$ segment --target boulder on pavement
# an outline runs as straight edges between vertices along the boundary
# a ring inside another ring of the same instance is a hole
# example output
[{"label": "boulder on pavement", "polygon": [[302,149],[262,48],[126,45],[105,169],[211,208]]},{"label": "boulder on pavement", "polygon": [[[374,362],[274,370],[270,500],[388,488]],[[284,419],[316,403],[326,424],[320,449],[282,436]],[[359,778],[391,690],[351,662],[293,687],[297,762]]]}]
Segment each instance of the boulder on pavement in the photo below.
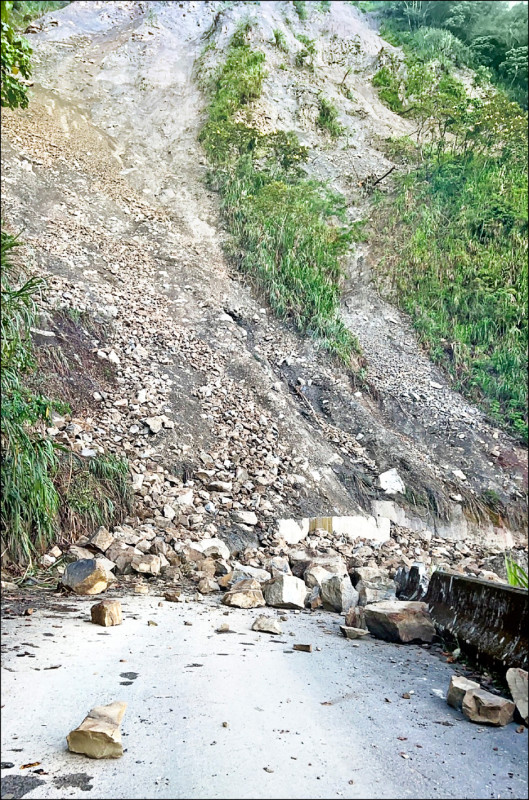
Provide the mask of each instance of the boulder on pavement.
[{"label": "boulder on pavement", "polygon": [[464,697],[467,691],[480,688],[480,684],[461,676],[453,675],[452,674],[446,699],[447,703],[454,708],[461,709]]},{"label": "boulder on pavement", "polygon": [[203,577],[199,582],[197,586],[197,591],[204,595],[213,593],[221,590],[219,585],[214,579],[207,577]]},{"label": "boulder on pavement", "polygon": [[264,615],[261,615],[256,618],[252,626],[252,630],[262,632],[266,632],[272,634],[282,634],[282,629],[278,619]]},{"label": "boulder on pavement", "polygon": [[106,570],[100,565],[98,565],[96,559],[84,559],[68,564],[60,580],[62,586],[80,595],[93,595],[98,594],[106,590],[109,582],[109,578]]},{"label": "boulder on pavement", "polygon": [[520,715],[527,725],[528,721],[528,672],[520,668],[510,668],[506,674],[506,678],[513,700]]},{"label": "boulder on pavement", "polygon": [[107,599],[91,607],[91,622],[105,627],[122,624],[122,613],[120,601]]},{"label": "boulder on pavement", "polygon": [[266,604],[273,607],[286,608],[296,608],[303,609],[305,605],[305,600],[307,591],[304,582],[298,578],[285,574],[272,579],[263,585],[263,592]]},{"label": "boulder on pavement", "polygon": [[328,610],[333,610],[341,613],[349,611],[350,608],[356,606],[358,602],[358,594],[354,588],[348,576],[346,577],[336,574],[323,581],[320,588],[323,606]]},{"label": "boulder on pavement", "polygon": [[383,601],[365,606],[365,617],[367,628],[375,637],[394,642],[408,643],[416,640],[426,642],[431,642],[435,634],[435,629],[430,617],[426,603],[417,601]]},{"label": "boulder on pavement", "polygon": [[92,758],[117,758],[123,755],[120,726],[127,706],[126,702],[115,702],[108,705],[93,708],[79,726],[68,734],[67,738],[68,748],[71,752],[80,753]]},{"label": "boulder on pavement", "polygon": [[504,726],[510,723],[513,718],[515,707],[515,703],[481,689],[470,689],[465,693],[462,704],[462,713],[471,721],[480,724],[487,724],[495,726]]},{"label": "boulder on pavement", "polygon": [[159,555],[149,554],[140,553],[135,555],[131,562],[131,566],[133,570],[139,573],[146,574],[157,575],[160,573],[161,565],[161,559]]},{"label": "boulder on pavement", "polygon": [[251,608],[260,607],[265,605],[265,600],[259,582],[253,579],[248,579],[239,581],[231,587],[229,591],[222,597],[222,603],[229,606],[241,608]]},{"label": "boulder on pavement", "polygon": [[345,616],[345,626],[365,630],[367,630],[365,619],[365,612],[364,607],[358,606],[349,609]]}]

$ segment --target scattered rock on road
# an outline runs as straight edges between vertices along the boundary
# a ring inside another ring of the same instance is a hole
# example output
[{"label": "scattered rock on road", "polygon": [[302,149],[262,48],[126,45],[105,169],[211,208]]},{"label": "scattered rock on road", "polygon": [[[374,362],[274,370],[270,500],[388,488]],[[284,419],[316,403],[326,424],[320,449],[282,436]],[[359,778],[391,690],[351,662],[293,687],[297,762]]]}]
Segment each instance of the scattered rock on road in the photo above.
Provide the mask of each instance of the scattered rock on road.
[{"label": "scattered rock on road", "polygon": [[480,689],[480,684],[461,676],[452,675],[446,699],[447,703],[454,708],[461,709],[464,697],[467,691],[474,689]]},{"label": "scattered rock on road", "polygon": [[61,578],[60,582],[62,586],[80,595],[93,595],[101,593],[107,589],[109,581],[109,577],[105,569],[94,559],[83,559],[68,564]]},{"label": "scattered rock on road", "polygon": [[408,643],[414,641],[431,642],[435,634],[435,629],[430,617],[426,603],[417,601],[383,601],[378,603],[370,604],[365,607],[365,617],[367,628],[375,637],[393,642]]},{"label": "scattered rock on road", "polygon": [[105,706],[99,706],[92,709],[80,725],[67,736],[68,749],[72,752],[84,754],[92,758],[117,758],[123,755],[120,726],[127,706],[127,703],[118,701]]},{"label": "scattered rock on road", "polygon": [[229,606],[241,608],[252,608],[264,606],[265,602],[261,589],[261,585],[255,579],[242,580],[233,585],[229,591],[222,597],[222,603]]},{"label": "scattered rock on road", "polygon": [[364,629],[353,627],[341,625],[340,630],[344,636],[348,639],[358,639],[363,637],[367,635],[368,631]]},{"label": "scattered rock on road", "polygon": [[266,632],[272,634],[282,634],[282,629],[278,619],[264,615],[261,615],[256,618],[252,626],[252,630],[262,632]]},{"label": "scattered rock on road", "polygon": [[462,711],[465,717],[471,721],[480,724],[486,724],[496,726],[504,726],[508,724],[512,721],[515,708],[515,703],[481,689],[471,689],[465,693],[462,704]]},{"label": "scattered rock on road", "polygon": [[294,608],[303,609],[305,605],[305,600],[307,593],[307,589],[304,582],[300,579],[293,576],[284,574],[272,579],[263,585],[263,592],[266,604],[273,607],[286,608]]},{"label": "scattered rock on road", "polygon": [[122,611],[120,601],[107,599],[91,607],[91,622],[105,627],[119,625],[122,623]]},{"label": "scattered rock on road", "polygon": [[357,605],[359,596],[357,591],[353,587],[351,582],[348,576],[333,575],[333,576],[323,581],[321,585],[321,595],[324,608],[342,613]]}]

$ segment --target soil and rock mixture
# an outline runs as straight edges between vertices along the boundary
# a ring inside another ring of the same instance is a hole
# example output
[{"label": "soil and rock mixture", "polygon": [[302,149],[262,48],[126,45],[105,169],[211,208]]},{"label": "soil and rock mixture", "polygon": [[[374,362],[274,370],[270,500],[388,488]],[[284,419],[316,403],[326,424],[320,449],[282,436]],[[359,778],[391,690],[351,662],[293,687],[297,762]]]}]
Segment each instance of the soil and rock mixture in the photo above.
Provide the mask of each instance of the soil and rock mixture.
[{"label": "soil and rock mixture", "polygon": [[[47,289],[41,300],[36,348],[66,349],[63,383],[69,381],[73,415],[55,418],[48,433],[87,459],[98,453],[115,453],[129,458],[136,508],[114,535],[128,547],[164,557],[166,580],[180,580],[179,553],[199,540],[220,536],[239,557],[254,565],[290,549],[276,530],[277,519],[368,514],[391,525],[391,538],[372,547],[367,536],[333,536],[318,526],[301,545],[350,560],[362,548],[363,565],[394,571],[417,560],[481,575],[507,549],[524,547],[526,453],[450,387],[446,378],[421,352],[408,320],[380,297],[372,281],[369,244],[358,245],[348,260],[342,316],[361,343],[367,378],[363,385],[310,341],[275,319],[263,298],[235,271],[225,254],[218,197],[206,187],[207,164],[196,138],[205,119],[205,99],[197,84],[197,61],[208,42],[215,42],[200,65],[206,72],[222,61],[225,46],[248,7],[245,3],[76,2],[32,26],[34,77],[28,110],[2,113],[2,217],[11,230],[22,231],[29,271],[46,277]],[[253,43],[266,53],[268,75],[254,117],[264,128],[293,129],[310,148],[309,171],[345,194],[352,220],[369,214],[368,182],[392,166],[379,143],[387,137],[413,133],[411,125],[382,106],[369,80],[388,46],[350,4],[334,2],[329,13],[312,12],[307,22],[300,22],[290,3],[268,2],[254,9]],[[319,43],[314,74],[301,70],[270,44],[274,27],[282,30],[292,51],[301,46],[293,34],[303,32]],[[317,96],[322,91],[337,105],[346,133],[334,143],[315,127]],[[379,486],[378,475],[396,468],[407,490],[390,496]],[[346,71],[351,100],[338,91]],[[74,362],[78,361],[79,402],[75,402]]]}]

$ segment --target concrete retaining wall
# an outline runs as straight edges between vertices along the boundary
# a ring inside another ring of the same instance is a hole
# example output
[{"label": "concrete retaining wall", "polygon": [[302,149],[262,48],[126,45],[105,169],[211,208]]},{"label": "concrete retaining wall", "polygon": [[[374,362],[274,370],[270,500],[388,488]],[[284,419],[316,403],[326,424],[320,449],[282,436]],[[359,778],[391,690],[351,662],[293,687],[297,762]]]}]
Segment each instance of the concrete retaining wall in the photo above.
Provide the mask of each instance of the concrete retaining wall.
[{"label": "concrete retaining wall", "polygon": [[510,586],[436,570],[432,576],[425,600],[428,604],[433,619],[440,633],[447,632],[456,637],[462,650],[483,665],[502,672],[509,667],[520,667],[527,670],[528,658],[528,591]]}]

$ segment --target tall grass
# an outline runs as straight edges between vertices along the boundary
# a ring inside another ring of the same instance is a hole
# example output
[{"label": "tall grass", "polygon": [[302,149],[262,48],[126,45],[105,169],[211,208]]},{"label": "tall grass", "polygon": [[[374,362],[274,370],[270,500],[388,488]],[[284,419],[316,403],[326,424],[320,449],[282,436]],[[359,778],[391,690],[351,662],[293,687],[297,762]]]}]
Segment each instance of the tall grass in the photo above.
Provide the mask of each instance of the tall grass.
[{"label": "tall grass", "polygon": [[346,223],[344,200],[331,192],[320,182],[307,180],[301,167],[307,156],[307,148],[301,146],[295,134],[288,132],[262,133],[252,126],[248,115],[242,120],[250,102],[260,96],[265,75],[263,53],[252,50],[246,39],[252,24],[247,22],[238,29],[231,41],[226,60],[213,81],[207,121],[200,135],[212,166],[211,182],[221,193],[224,219],[233,238],[232,255],[237,263],[266,294],[272,307],[279,315],[292,321],[298,329],[315,335],[327,349],[347,362],[358,345],[339,317],[340,286],[343,276],[340,261],[352,241],[352,229]]},{"label": "tall grass", "polygon": [[30,328],[34,325],[36,312],[35,295],[42,289],[42,282],[34,278],[24,279],[15,254],[20,245],[17,238],[2,230],[1,237],[1,392],[1,495],[0,508],[2,557],[6,556],[15,564],[31,566],[36,556],[52,544],[61,530],[61,521],[68,523],[67,531],[70,536],[81,529],[88,531],[98,524],[108,524],[119,517],[130,501],[127,463],[114,457],[101,456],[86,462],[55,443],[45,432],[53,409],[63,412],[70,410],[63,404],[33,393],[23,383],[33,368]]},{"label": "tall grass", "polygon": [[22,0],[20,3],[15,0],[10,11],[10,23],[16,28],[24,28],[32,21],[41,17],[46,14],[62,8],[69,4],[71,0]]}]

